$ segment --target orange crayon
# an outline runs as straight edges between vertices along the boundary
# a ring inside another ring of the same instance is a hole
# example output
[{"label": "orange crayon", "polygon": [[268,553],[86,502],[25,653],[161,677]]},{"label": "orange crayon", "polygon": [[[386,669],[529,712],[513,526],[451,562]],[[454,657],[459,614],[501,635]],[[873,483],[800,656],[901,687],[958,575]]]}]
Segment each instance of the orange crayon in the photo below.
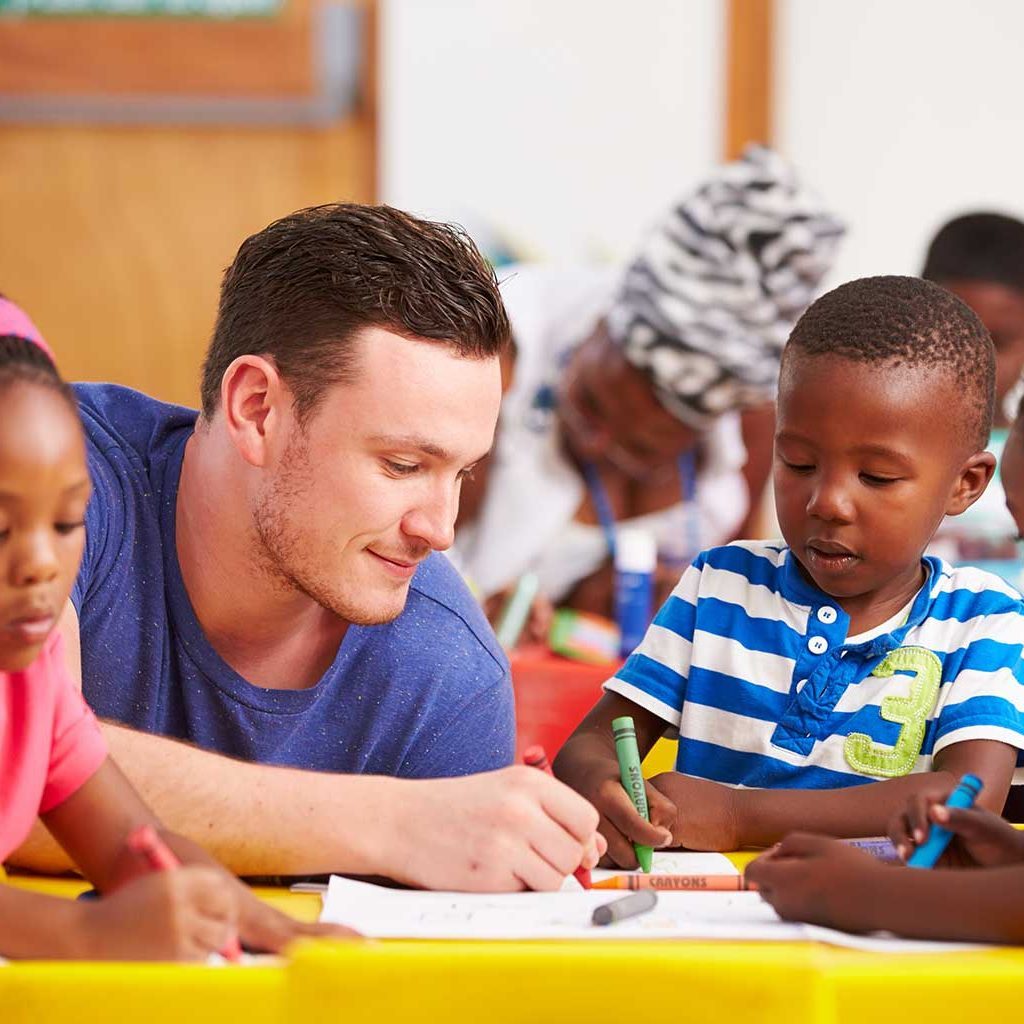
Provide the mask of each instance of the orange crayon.
[{"label": "orange crayon", "polygon": [[652,889],[663,891],[697,892],[756,891],[756,886],[747,882],[742,875],[715,875],[699,874],[689,875],[667,874],[633,874],[615,876],[593,883],[594,889],[610,889],[629,890]]},{"label": "orange crayon", "polygon": [[[537,768],[553,776],[553,771],[543,746],[533,745],[525,750],[523,756],[523,762],[526,766]],[[592,888],[591,874],[589,870],[581,865],[573,872],[574,876],[584,889]]]}]

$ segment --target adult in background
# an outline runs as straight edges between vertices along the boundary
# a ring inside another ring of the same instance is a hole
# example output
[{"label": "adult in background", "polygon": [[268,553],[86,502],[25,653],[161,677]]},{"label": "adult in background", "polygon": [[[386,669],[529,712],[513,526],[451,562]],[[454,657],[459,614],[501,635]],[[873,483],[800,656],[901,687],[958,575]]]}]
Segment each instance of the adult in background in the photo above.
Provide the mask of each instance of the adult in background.
[{"label": "adult in background", "polygon": [[[507,384],[494,455],[466,486],[455,548],[459,565],[493,603],[527,570],[538,574],[541,593],[553,602],[610,615],[612,603],[611,551],[615,526],[643,526],[658,540],[661,601],[697,550],[744,535],[753,503],[762,493],[770,466],[774,416],[772,403],[781,351],[791,326],[809,303],[831,261],[843,228],[779,155],[757,146],[713,174],[693,195],[671,209],[625,270],[524,266],[507,269],[502,291],[512,324],[515,357],[506,368]],[[542,612],[533,619],[535,630],[544,626]]]},{"label": "adult in background", "polygon": [[[508,665],[478,607],[440,551],[450,545],[462,481],[491,447],[500,397],[499,357],[510,332],[493,274],[463,233],[386,208],[334,204],[286,216],[245,241],[224,279],[216,327],[203,369],[200,413],[109,384],[77,386],[94,492],[87,511],[85,556],[62,626],[88,701],[102,719],[113,757],[166,822],[211,849],[238,874],[346,872],[383,875],[421,886],[474,889],[555,888],[578,864],[597,861],[596,813],[585,801],[540,771],[512,767],[514,725]],[[18,858],[33,867],[64,866],[39,836]]]}]

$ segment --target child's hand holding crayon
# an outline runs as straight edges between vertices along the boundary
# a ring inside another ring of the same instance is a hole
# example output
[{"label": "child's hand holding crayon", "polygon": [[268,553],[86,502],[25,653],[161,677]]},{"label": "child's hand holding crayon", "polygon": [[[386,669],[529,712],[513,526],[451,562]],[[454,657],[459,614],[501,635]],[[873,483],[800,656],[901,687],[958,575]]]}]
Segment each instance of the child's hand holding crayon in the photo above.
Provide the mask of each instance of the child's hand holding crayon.
[{"label": "child's hand holding crayon", "polygon": [[876,915],[874,893],[880,873],[902,870],[885,864],[868,853],[835,839],[803,833],[793,833],[749,864],[745,872],[746,881],[758,888],[762,896],[784,920],[802,921],[854,932],[867,931],[877,927],[871,915]]},{"label": "child's hand holding crayon", "polygon": [[939,864],[978,867],[995,867],[1024,862],[1024,834],[991,811],[980,808],[951,808],[944,805],[952,787],[913,795],[903,810],[890,823],[889,834],[902,859],[908,859],[916,847],[927,839],[931,825],[937,824],[954,833],[954,838],[940,860]]},{"label": "child's hand holding crayon", "polygon": [[674,820],[665,823],[672,833],[674,845],[696,850],[730,851],[740,847],[734,789],[711,781],[690,777],[671,771],[656,776],[648,783],[678,810]]}]

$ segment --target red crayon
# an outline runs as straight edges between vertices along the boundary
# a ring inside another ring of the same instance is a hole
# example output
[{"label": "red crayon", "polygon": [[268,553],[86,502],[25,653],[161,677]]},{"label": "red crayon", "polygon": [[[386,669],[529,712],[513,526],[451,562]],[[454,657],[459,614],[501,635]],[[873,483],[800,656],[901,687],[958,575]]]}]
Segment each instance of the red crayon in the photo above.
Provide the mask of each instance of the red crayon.
[{"label": "red crayon", "polygon": [[638,874],[634,875],[619,875],[594,883],[593,889],[626,889],[630,890],[653,889],[663,891],[682,891],[701,892],[724,891],[756,891],[756,885],[748,883],[742,875],[719,875]]},{"label": "red crayon", "polygon": [[[128,848],[143,857],[153,871],[165,871],[172,870],[181,866],[180,862],[173,852],[162,840],[151,825],[141,825],[130,834],[127,840]],[[241,959],[241,948],[237,936],[231,936],[220,954],[230,961],[237,962]]]},{"label": "red crayon", "polygon": [[[553,772],[545,751],[541,745],[533,745],[525,750],[523,757],[523,762],[526,766],[537,768],[553,776]],[[574,876],[584,889],[592,889],[591,871],[581,865],[573,872]]]}]

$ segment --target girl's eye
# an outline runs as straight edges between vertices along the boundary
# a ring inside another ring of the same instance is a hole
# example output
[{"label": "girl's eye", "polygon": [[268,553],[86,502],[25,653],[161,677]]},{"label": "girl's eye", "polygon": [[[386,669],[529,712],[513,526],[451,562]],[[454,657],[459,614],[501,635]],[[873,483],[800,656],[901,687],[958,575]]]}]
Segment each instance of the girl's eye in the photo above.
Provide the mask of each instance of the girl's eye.
[{"label": "girl's eye", "polygon": [[62,535],[67,535],[72,533],[79,529],[84,528],[85,525],[84,521],[68,522],[60,522],[55,524],[55,528],[58,533]]},{"label": "girl's eye", "polygon": [[789,469],[794,472],[804,474],[812,472],[815,467],[811,464],[798,464],[789,462],[783,459],[783,464]]}]

